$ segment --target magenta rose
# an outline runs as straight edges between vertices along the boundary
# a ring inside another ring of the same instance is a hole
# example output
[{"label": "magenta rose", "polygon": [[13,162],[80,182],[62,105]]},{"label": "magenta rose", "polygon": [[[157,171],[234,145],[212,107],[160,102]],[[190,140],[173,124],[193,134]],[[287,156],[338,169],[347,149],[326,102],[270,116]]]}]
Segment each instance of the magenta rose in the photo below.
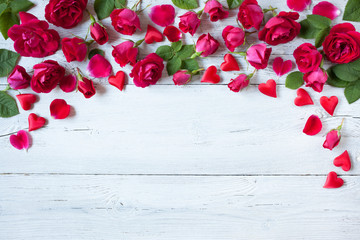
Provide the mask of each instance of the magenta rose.
[{"label": "magenta rose", "polygon": [[14,42],[14,48],[21,56],[42,58],[54,54],[59,48],[60,37],[56,30],[49,29],[49,24],[45,21],[41,21],[37,19],[34,15],[23,12],[19,13],[21,24],[19,25],[13,25],[8,31],[8,35]]},{"label": "magenta rose", "polygon": [[322,60],[322,56],[319,52],[316,47],[309,43],[305,43],[296,48],[293,54],[294,57],[296,61],[296,63],[300,72],[306,73],[318,69],[320,65]]},{"label": "magenta rose", "polygon": [[252,46],[247,50],[246,55],[246,59],[250,64],[251,65],[257,69],[263,69],[267,67],[269,58],[272,51],[272,48],[267,48],[266,44],[262,44],[264,43],[260,44],[257,44]]},{"label": "magenta rose", "polygon": [[245,38],[245,34],[243,30],[240,28],[238,27],[228,26],[226,27],[225,27],[222,33],[222,36],[228,49],[232,52],[236,49],[234,48],[241,46],[244,42]]},{"label": "magenta rose", "polygon": [[55,61],[51,60],[47,60],[43,62],[35,65],[34,64],[33,70],[34,68],[34,73],[31,80],[31,86],[32,90],[38,93],[48,93],[56,87],[60,80],[64,77],[65,73],[65,69],[61,66]]},{"label": "magenta rose", "polygon": [[313,90],[317,92],[321,92],[323,89],[323,87],[328,78],[327,74],[323,69],[319,68],[318,69],[307,73],[306,72],[303,78],[306,84],[306,87],[310,87],[314,89]]},{"label": "magenta rose", "polygon": [[329,34],[325,39],[323,43],[323,49],[326,56],[328,60],[334,63],[340,63],[338,64],[347,63],[354,61],[360,57],[360,33],[356,31],[355,27],[349,23],[341,23],[343,24],[338,24],[332,27]]},{"label": "magenta rose", "polygon": [[164,69],[163,59],[160,57],[155,53],[151,53],[142,60],[137,62],[134,66],[129,76],[133,78],[134,84],[138,87],[143,87],[141,88],[147,87],[147,86],[156,84],[159,79],[161,78],[163,69]]},{"label": "magenta rose", "polygon": [[62,39],[62,50],[64,54],[67,61],[67,62],[78,61],[80,62],[84,60],[87,54],[87,46],[84,40],[80,38],[76,37],[72,38],[66,38]]},{"label": "magenta rose", "polygon": [[10,74],[7,79],[8,83],[12,89],[24,89],[28,87],[29,87],[31,78],[23,67],[19,65],[16,65],[12,72]]},{"label": "magenta rose", "polygon": [[186,33],[188,32],[193,36],[197,30],[201,22],[201,21],[198,16],[195,12],[190,11],[188,12],[187,12],[178,18],[180,18],[179,26],[180,30]]},{"label": "magenta rose", "polygon": [[231,81],[228,85],[229,89],[234,92],[238,92],[243,89],[249,85],[249,80],[247,75],[245,74],[240,74],[239,76],[234,79],[231,79]]},{"label": "magenta rose", "polygon": [[110,15],[112,25],[116,31],[122,34],[127,35],[133,35],[137,29],[141,30],[140,25],[140,21],[138,15],[133,11],[129,9],[126,8],[122,9],[114,9]]},{"label": "magenta rose", "polygon": [[276,16],[272,18],[265,24],[264,28],[260,31],[258,35],[259,39],[271,45],[276,45],[286,43],[291,41],[300,33],[301,25],[295,21],[299,18],[299,14],[296,12],[286,12],[282,11]]},{"label": "magenta rose", "polygon": [[191,80],[192,76],[187,70],[180,70],[176,72],[173,76],[173,81],[175,85],[184,85],[186,84]]},{"label": "magenta rose", "polygon": [[220,3],[216,0],[211,0],[207,1],[204,8],[204,12],[209,14],[210,16],[210,20],[213,22],[215,22],[221,19],[224,19],[228,17],[229,13],[228,11],[224,10],[222,4]]},{"label": "magenta rose", "polygon": [[341,138],[341,134],[339,130],[335,129],[336,130],[332,130],[326,134],[326,139],[323,144],[323,147],[328,149],[331,150],[337,146],[340,142]]},{"label": "magenta rose", "polygon": [[45,10],[45,17],[47,21],[57,26],[62,27],[68,29],[73,27],[77,25],[81,21],[83,16],[83,12],[86,8],[87,0],[50,0],[48,4],[46,5]]},{"label": "magenta rose", "polygon": [[134,43],[131,41],[126,41],[122,43],[121,43],[118,45],[113,47],[112,55],[117,63],[120,64],[121,67],[123,67],[129,63],[131,64],[129,65],[133,65],[136,63],[136,59],[138,54],[138,48],[134,48]]},{"label": "magenta rose", "polygon": [[100,45],[102,45],[106,43],[109,39],[108,34],[105,28],[98,23],[96,22],[95,22],[90,25],[90,34],[93,39]]},{"label": "magenta rose", "polygon": [[263,12],[261,8],[258,4],[256,0],[245,0],[240,6],[238,14],[238,19],[245,29],[249,29],[253,27],[258,30],[260,29],[260,26],[263,20]]},{"label": "magenta rose", "polygon": [[196,46],[196,50],[197,52],[201,52],[201,56],[204,57],[206,57],[216,52],[220,44],[219,43],[216,39],[215,39],[208,33],[209,34],[205,34],[201,35],[197,41]]}]

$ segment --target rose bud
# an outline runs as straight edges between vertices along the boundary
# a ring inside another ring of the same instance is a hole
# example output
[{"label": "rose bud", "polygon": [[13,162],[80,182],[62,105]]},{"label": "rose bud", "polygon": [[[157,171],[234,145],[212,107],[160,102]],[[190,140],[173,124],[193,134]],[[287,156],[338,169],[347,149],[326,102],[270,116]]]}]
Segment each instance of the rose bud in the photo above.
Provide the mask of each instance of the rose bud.
[{"label": "rose bud", "polygon": [[245,38],[245,34],[243,30],[240,28],[238,27],[228,26],[226,27],[225,27],[222,33],[222,36],[228,49],[232,52],[234,52],[235,48],[241,46],[244,42]]},{"label": "rose bud", "polygon": [[61,27],[68,29],[73,27],[77,25],[81,21],[83,16],[83,12],[86,8],[88,0],[50,0],[48,4],[46,5],[45,10],[45,17],[47,21],[55,25]]},{"label": "rose bud", "polygon": [[205,34],[201,35],[197,41],[196,46],[196,52],[201,52],[201,56],[204,57],[206,57],[216,52],[220,44],[219,43],[216,39],[215,39],[208,33],[209,34]]},{"label": "rose bud", "polygon": [[159,79],[161,78],[163,69],[164,69],[163,59],[155,53],[151,53],[142,60],[137,62],[134,66],[129,76],[133,78],[134,84],[138,87],[143,87],[141,88],[147,87],[147,86],[156,84]]},{"label": "rose bud", "polygon": [[267,67],[269,58],[272,51],[272,48],[268,48],[267,49],[266,44],[257,44],[252,46],[247,50],[246,55],[246,60],[254,67],[259,70],[259,69],[263,69]]},{"label": "rose bud", "polygon": [[310,87],[314,89],[313,90],[317,92],[321,92],[323,89],[323,87],[328,78],[327,74],[323,69],[319,68],[316,70],[312,71],[305,74],[303,78],[306,84],[306,87]]},{"label": "rose bud", "polygon": [[231,81],[228,85],[229,89],[234,92],[238,92],[243,89],[249,85],[249,77],[245,74],[240,74],[239,76],[234,79],[231,79]]},{"label": "rose bud", "polygon": [[176,42],[180,40],[182,36],[182,34],[180,30],[174,26],[167,26],[164,30],[163,34],[165,35],[170,42]]},{"label": "rose bud", "polygon": [[296,61],[299,71],[305,73],[312,71],[313,71],[319,68],[322,61],[322,56],[319,52],[316,47],[309,43],[305,43],[296,48],[293,54],[294,57]]},{"label": "rose bud", "polygon": [[90,34],[93,39],[99,44],[102,45],[106,43],[109,39],[108,34],[104,27],[97,22],[95,22],[90,25]]},{"label": "rose bud", "polygon": [[334,26],[331,28],[329,35],[326,36],[324,41],[322,45],[323,45],[323,49],[326,56],[328,60],[334,63],[340,63],[338,64],[347,63],[357,60],[360,56],[360,33],[356,31],[355,27],[350,23],[342,23]]},{"label": "rose bud", "polygon": [[64,77],[65,73],[65,69],[61,66],[55,61],[51,60],[47,60],[43,62],[33,66],[34,72],[30,83],[32,90],[38,93],[48,93],[57,86],[60,80]]},{"label": "rose bud", "polygon": [[339,143],[341,138],[341,135],[339,131],[337,130],[332,130],[326,135],[326,139],[323,145],[323,147],[328,149],[331,150],[336,147]]},{"label": "rose bud", "polygon": [[85,98],[91,98],[94,94],[95,96],[96,91],[93,84],[93,81],[85,77],[82,77],[78,82],[78,90],[83,94]]},{"label": "rose bud", "polygon": [[126,41],[122,43],[121,43],[118,45],[113,47],[112,55],[117,63],[120,64],[121,67],[123,67],[129,63],[131,64],[129,65],[133,65],[136,63],[136,59],[138,54],[138,48],[134,47],[134,42],[130,41]]},{"label": "rose bud", "polygon": [[245,29],[249,29],[253,27],[258,30],[260,29],[260,26],[263,20],[263,12],[261,8],[258,4],[256,0],[244,0],[240,6],[238,16],[237,14],[238,19]]},{"label": "rose bud", "polygon": [[191,80],[192,76],[187,70],[180,70],[176,72],[173,76],[173,81],[175,85],[184,85],[186,84]]},{"label": "rose bud", "polygon": [[114,9],[110,15],[112,25],[116,31],[122,34],[127,35],[133,35],[137,29],[141,30],[140,25],[140,21],[138,15],[133,11],[129,9],[126,8],[122,9]]},{"label": "rose bud", "polygon": [[82,61],[86,58],[87,50],[87,46],[85,40],[77,37],[73,37],[75,38],[66,38],[62,39],[62,50],[64,54],[67,61],[68,62],[77,61],[81,62]]},{"label": "rose bud", "polygon": [[258,33],[259,40],[264,41],[269,44],[274,46],[280,44],[286,43],[292,41],[300,32],[301,25],[295,21],[299,18],[299,14],[295,12],[284,12],[282,11],[276,16],[272,18],[266,23],[264,28]]},{"label": "rose bud", "polygon": [[213,22],[215,22],[221,19],[224,19],[228,17],[229,13],[228,11],[224,10],[222,5],[216,0],[210,0],[208,1],[207,1],[204,8],[204,12],[209,14],[210,16],[210,20]]},{"label": "rose bud", "polygon": [[16,65],[12,72],[10,74],[7,79],[8,83],[11,88],[16,90],[19,89],[24,89],[28,87],[29,87],[31,78],[27,73],[25,69],[21,66],[20,65]]},{"label": "rose bud", "polygon": [[180,18],[179,27],[182,32],[186,33],[188,32],[193,36],[197,30],[201,22],[201,21],[198,16],[195,12],[190,11],[186,13],[179,17]]}]

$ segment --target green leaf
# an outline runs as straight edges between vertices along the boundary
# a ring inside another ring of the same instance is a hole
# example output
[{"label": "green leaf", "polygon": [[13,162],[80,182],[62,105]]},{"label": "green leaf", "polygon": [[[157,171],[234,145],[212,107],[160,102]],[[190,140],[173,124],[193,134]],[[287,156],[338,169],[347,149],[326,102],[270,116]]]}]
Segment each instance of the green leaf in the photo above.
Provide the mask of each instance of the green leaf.
[{"label": "green leaf", "polygon": [[335,65],[332,69],[332,70],[337,77],[344,81],[350,82],[357,81],[360,77],[360,72],[354,69],[350,62],[346,64],[341,64]]},{"label": "green leaf", "polygon": [[20,113],[18,109],[17,104],[14,98],[9,95],[5,92],[4,91],[0,91],[0,117],[6,118],[14,116]]},{"label": "green leaf", "polygon": [[88,57],[89,61],[91,58],[97,54],[99,54],[103,56],[105,55],[104,51],[100,49],[93,49],[89,52]]},{"label": "green leaf", "polygon": [[2,13],[7,9],[8,5],[5,3],[1,3],[0,6],[0,17]]},{"label": "green leaf", "polygon": [[343,20],[351,21],[360,22],[360,1],[358,0],[348,0],[347,4],[346,5],[343,17]]},{"label": "green leaf", "polygon": [[175,58],[176,57],[172,58],[169,62],[168,60],[166,67],[169,77],[170,76],[174,74],[179,70],[181,69],[182,62],[180,58]]},{"label": "green leaf", "polygon": [[9,38],[8,37],[7,33],[8,31],[13,25],[18,24],[19,24],[19,20],[18,16],[10,11],[10,9],[7,9],[1,14],[0,19],[0,30],[5,40]]},{"label": "green leaf", "polygon": [[322,29],[329,27],[330,27],[331,23],[331,19],[328,18],[320,15],[307,15],[307,19],[311,25],[315,27],[315,28]]},{"label": "green leaf", "polygon": [[345,88],[344,92],[345,96],[349,103],[350,104],[356,102],[360,97],[360,81],[355,81],[357,82],[352,82]]},{"label": "green leaf", "polygon": [[160,56],[160,57],[164,59],[162,60],[168,61],[174,56],[174,52],[172,48],[169,46],[164,45],[166,46],[161,46],[156,50],[156,54]]},{"label": "green leaf", "polygon": [[179,52],[177,52],[175,56],[181,59],[181,60],[185,60],[187,58],[191,57],[192,55],[195,51],[194,46],[192,45],[184,45]]},{"label": "green leaf", "polygon": [[179,42],[175,42],[171,43],[171,46],[175,52],[178,52],[182,47],[182,41],[177,41]]},{"label": "green leaf", "polygon": [[227,0],[227,2],[229,9],[231,9],[238,8],[241,4],[243,1],[244,0]]},{"label": "green leaf", "polygon": [[337,77],[332,70],[332,68],[330,68],[327,70],[328,78],[326,82],[329,85],[340,88],[345,88],[349,83],[350,82],[344,81],[342,80]]},{"label": "green leaf", "polygon": [[286,79],[285,86],[290,89],[294,89],[293,90],[297,89],[303,85],[304,83],[304,82],[303,78],[304,74],[298,71],[296,71],[289,74]]},{"label": "green leaf", "polygon": [[190,71],[191,72],[195,70],[198,70],[199,69],[199,65],[197,60],[195,59],[187,59],[183,61],[182,62],[181,69],[185,69]]},{"label": "green leaf", "polygon": [[95,0],[94,5],[94,9],[96,13],[99,20],[101,20],[110,16],[111,12],[114,10],[115,4],[115,0]]},{"label": "green leaf", "polygon": [[329,34],[330,30],[330,27],[326,27],[328,28],[325,28],[318,32],[315,39],[315,47],[318,48],[320,47],[325,39],[325,37]]},{"label": "green leaf", "polygon": [[26,12],[27,11],[32,7],[35,5],[30,1],[26,0],[14,0],[16,1],[12,1],[9,3],[9,7],[10,7],[12,12],[16,14],[22,11]]},{"label": "green leaf", "polygon": [[301,27],[299,35],[299,37],[306,39],[314,39],[318,33],[319,31],[320,30],[311,25],[309,21],[306,19],[305,19],[300,22]]},{"label": "green leaf", "polygon": [[316,38],[317,40],[317,44],[321,45],[320,42],[322,43],[323,39],[328,34],[326,29],[330,28],[331,23],[331,19],[318,15],[309,15],[308,14],[307,19],[305,19],[300,22],[301,28],[299,36],[300,37],[307,39],[312,39]]},{"label": "green leaf", "polygon": [[188,9],[186,10],[194,9],[199,7],[198,1],[196,0],[172,0],[173,4],[178,7],[182,9]]},{"label": "green leaf", "polygon": [[20,55],[18,53],[4,49],[0,49],[0,77],[3,77],[8,76],[8,75],[13,69],[16,65],[18,59]]},{"label": "green leaf", "polygon": [[121,8],[119,9],[124,8],[125,8],[127,4],[127,1],[125,0],[115,0],[115,8]]}]

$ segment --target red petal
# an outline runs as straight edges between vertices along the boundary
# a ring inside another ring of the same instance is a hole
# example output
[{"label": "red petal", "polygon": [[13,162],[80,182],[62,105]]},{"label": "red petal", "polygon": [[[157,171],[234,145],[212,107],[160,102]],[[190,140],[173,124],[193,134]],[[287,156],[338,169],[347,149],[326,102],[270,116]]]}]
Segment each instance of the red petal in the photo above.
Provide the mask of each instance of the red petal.
[{"label": "red petal", "polygon": [[323,108],[332,116],[338,103],[338,98],[336,96],[332,96],[329,98],[325,96],[322,96],[320,99],[320,103]]},{"label": "red petal", "polygon": [[301,88],[300,87],[297,91],[297,96],[294,101],[294,104],[297,106],[313,105],[314,104],[312,99],[307,91]]},{"label": "red petal", "polygon": [[31,109],[33,104],[36,102],[37,98],[37,96],[33,94],[20,94],[16,95],[17,98],[20,103],[21,107],[26,111]]},{"label": "red petal", "polygon": [[59,85],[61,89],[62,90],[67,93],[70,92],[74,91],[76,87],[77,81],[77,79],[75,75],[68,75],[66,76],[60,80]]},{"label": "red petal", "polygon": [[35,130],[39,129],[40,128],[45,125],[46,121],[46,119],[42,117],[40,117],[33,113],[32,113],[28,116],[29,128],[29,132]]},{"label": "red petal", "polygon": [[327,177],[326,181],[323,187],[324,188],[338,188],[342,186],[344,182],[343,179],[339,178],[336,173],[332,171],[332,172],[329,173]]},{"label": "red petal", "polygon": [[319,117],[315,115],[311,115],[308,119],[303,130],[304,133],[311,136],[318,134],[321,131],[322,127],[322,123]]},{"label": "red petal", "polygon": [[216,84],[216,83],[220,82],[220,77],[217,73],[217,68],[215,66],[211,66],[207,68],[201,80],[201,82],[204,82]]},{"label": "red petal", "polygon": [[221,64],[220,69],[223,71],[239,71],[240,69],[240,68],[234,56],[230,54],[226,54],[224,57],[224,62]]},{"label": "red petal", "polygon": [[335,158],[333,162],[336,167],[340,167],[345,171],[349,171],[351,168],[351,164],[350,157],[347,150],[345,150],[342,154]]},{"label": "red petal", "polygon": [[145,37],[145,42],[148,44],[150,44],[154,42],[162,42],[163,40],[163,36],[161,32],[152,26],[150,25],[148,25],[147,30]]},{"label": "red petal", "polygon": [[314,6],[312,13],[314,14],[323,16],[333,20],[340,15],[341,11],[334,5],[331,3],[327,1],[323,1]]},{"label": "red petal", "polygon": [[283,61],[284,60],[280,57],[276,57],[274,60],[273,65],[273,69],[277,76],[281,77],[283,75],[289,72],[292,68],[292,62],[291,60]]},{"label": "red petal", "polygon": [[151,12],[150,12],[149,16],[154,23],[160,26],[165,27],[173,23],[175,18],[175,10],[173,6],[171,5],[166,4],[162,5],[157,5],[151,8]]},{"label": "red petal", "polygon": [[101,55],[99,54],[97,54],[91,58],[87,67],[87,69],[92,77],[98,78],[107,77],[111,74],[112,68],[111,64]]},{"label": "red petal", "polygon": [[258,87],[259,91],[265,95],[275,98],[277,98],[276,87],[276,83],[272,78],[265,83],[260,83]]},{"label": "red petal", "polygon": [[54,99],[50,105],[50,110],[51,116],[55,119],[64,119],[69,116],[70,110],[70,105],[67,104],[65,100],[61,99]]},{"label": "red petal", "polygon": [[182,36],[182,34],[180,30],[174,26],[167,26],[164,30],[163,34],[167,37],[170,42],[176,42],[180,40]]},{"label": "red petal", "polygon": [[15,134],[10,136],[10,142],[12,146],[19,150],[24,149],[28,149],[30,145],[30,139],[29,135],[26,131],[22,130],[20,130],[15,136]]},{"label": "red petal", "polygon": [[108,79],[109,83],[114,86],[118,88],[121,92],[122,91],[125,83],[125,78],[126,76],[124,72],[122,71],[118,71],[115,76],[110,76]]},{"label": "red petal", "polygon": [[304,10],[310,5],[311,1],[312,0],[287,0],[287,6],[291,9],[296,11],[300,11],[300,12]]}]

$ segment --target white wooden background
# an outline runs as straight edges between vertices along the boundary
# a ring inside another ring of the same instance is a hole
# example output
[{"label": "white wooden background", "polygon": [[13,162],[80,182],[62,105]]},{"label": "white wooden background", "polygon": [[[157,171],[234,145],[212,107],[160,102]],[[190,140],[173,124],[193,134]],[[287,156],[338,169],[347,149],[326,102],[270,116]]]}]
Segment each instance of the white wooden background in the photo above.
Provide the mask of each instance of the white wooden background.
[{"label": "white wooden background", "polygon": [[[329,96],[336,95],[341,100],[333,118],[319,106],[319,98],[323,95],[310,91],[316,105],[298,108],[293,103],[296,93],[284,87],[285,77],[278,79],[278,99],[272,99],[258,92],[256,85],[276,76],[269,67],[259,72],[248,89],[240,93],[230,92],[226,85],[235,73],[221,73],[222,80],[218,85],[202,84],[197,76],[188,86],[176,87],[165,73],[157,85],[144,89],[135,87],[130,79],[125,91],[121,92],[108,84],[106,79],[95,79],[97,94],[87,101],[80,93],[63,93],[58,88],[49,94],[40,94],[40,100],[31,111],[50,120],[45,128],[32,132],[33,145],[28,152],[15,150],[9,143],[9,135],[28,127],[27,119],[29,112],[21,111],[20,115],[0,121],[0,239],[145,239],[149,240],[194,239],[267,239],[337,239],[360,240],[360,149],[359,145],[360,101],[349,106],[340,90],[326,85],[322,94]],[[205,15],[194,41],[186,34],[187,43],[195,41],[200,34],[209,32],[222,43],[219,51],[211,57],[200,60],[203,67],[213,64],[219,67],[226,49],[221,36],[222,29],[228,25],[236,25],[235,18],[238,10],[232,10],[228,19],[211,24]],[[70,118],[63,120],[50,119],[49,104],[54,98],[63,98],[73,106]],[[342,142],[332,151],[321,148],[326,132],[340,123],[345,118]],[[325,128],[315,137],[304,136],[302,129],[308,116],[315,113],[321,117]],[[100,48],[106,51],[106,58],[112,62],[115,72],[120,69],[111,56],[111,46],[122,42],[121,35],[114,31],[107,18],[103,23],[109,28],[110,42]],[[353,169],[346,173],[332,165],[332,159],[347,149],[351,154]],[[270,62],[277,56],[293,60],[292,52],[303,40],[298,39],[292,43],[274,47]],[[322,189],[326,174],[334,169],[346,182],[341,189]],[[84,19],[77,27],[67,30],[51,26],[59,31],[61,37],[71,37],[71,33],[84,37],[90,20],[85,13]],[[67,64],[61,50],[47,58],[56,60],[69,69],[78,66],[85,71],[87,62]],[[142,31],[135,34],[134,39],[143,38],[149,20],[147,8],[140,16]],[[37,6],[29,11],[44,20],[45,0],[32,0]],[[142,58],[166,42],[140,46]],[[30,71],[32,66],[44,59],[21,58],[20,64]],[[285,0],[272,0],[272,6],[288,11]],[[157,1],[144,0],[142,6],[169,3],[170,0]],[[0,48],[14,49],[10,40],[0,40]],[[346,0],[330,0],[343,10]],[[244,60],[239,58],[242,70],[251,73]],[[260,5],[267,8],[269,1],[259,0]],[[7,79],[1,78],[1,88],[5,87]],[[93,11],[91,0],[87,7]],[[185,11],[176,9],[180,16]],[[302,12],[302,18],[311,11]]]}]

